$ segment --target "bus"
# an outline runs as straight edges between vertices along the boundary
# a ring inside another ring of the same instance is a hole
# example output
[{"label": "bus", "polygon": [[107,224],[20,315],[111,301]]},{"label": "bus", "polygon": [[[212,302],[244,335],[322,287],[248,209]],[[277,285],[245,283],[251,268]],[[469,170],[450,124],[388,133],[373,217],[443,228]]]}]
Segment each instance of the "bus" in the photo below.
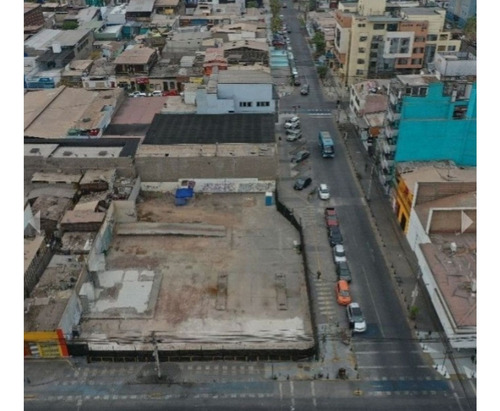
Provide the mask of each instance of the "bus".
[{"label": "bus", "polygon": [[335,151],[333,139],[328,131],[320,131],[319,134],[319,145],[321,149],[322,155],[325,158],[333,158],[335,155]]}]

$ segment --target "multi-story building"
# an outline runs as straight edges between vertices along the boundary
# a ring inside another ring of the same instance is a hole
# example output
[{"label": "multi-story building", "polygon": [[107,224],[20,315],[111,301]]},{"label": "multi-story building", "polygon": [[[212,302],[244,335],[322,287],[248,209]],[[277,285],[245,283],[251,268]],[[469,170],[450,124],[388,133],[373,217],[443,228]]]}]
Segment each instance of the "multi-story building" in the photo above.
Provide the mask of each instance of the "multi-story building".
[{"label": "multi-story building", "polygon": [[459,50],[461,40],[444,31],[445,21],[445,10],[437,7],[407,7],[413,3],[398,3],[398,7],[384,0],[361,0],[355,3],[341,3],[334,14],[335,30],[332,53],[336,62],[335,66],[344,84],[349,85],[366,78],[389,77],[396,73],[403,74],[417,73],[433,60],[435,51],[452,51]]},{"label": "multi-story building", "polygon": [[460,166],[476,166],[476,115],[477,111],[476,94],[476,60],[472,54],[458,52],[437,54],[434,65],[436,73],[419,75],[401,75],[391,81],[388,92],[389,96],[389,104],[384,131],[377,138],[375,154],[380,182],[385,185],[388,192],[394,179],[394,163],[412,161],[427,161],[450,160]]}]

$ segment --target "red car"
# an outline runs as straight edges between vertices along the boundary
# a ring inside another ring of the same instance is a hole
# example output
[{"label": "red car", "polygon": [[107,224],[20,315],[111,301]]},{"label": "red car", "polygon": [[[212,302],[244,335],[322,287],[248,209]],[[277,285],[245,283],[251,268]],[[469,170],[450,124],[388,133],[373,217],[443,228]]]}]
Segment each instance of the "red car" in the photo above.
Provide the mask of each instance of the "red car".
[{"label": "red car", "polygon": [[339,222],[335,208],[331,207],[327,207],[329,208],[325,208],[325,214],[324,212],[325,218],[325,222],[327,227],[338,226]]}]

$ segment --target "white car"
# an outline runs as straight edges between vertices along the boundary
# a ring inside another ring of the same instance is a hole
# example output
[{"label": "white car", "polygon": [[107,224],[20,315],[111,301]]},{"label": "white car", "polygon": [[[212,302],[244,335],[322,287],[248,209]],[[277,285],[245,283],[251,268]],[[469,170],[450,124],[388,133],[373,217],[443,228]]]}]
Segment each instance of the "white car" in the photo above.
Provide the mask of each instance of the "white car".
[{"label": "white car", "polygon": [[300,118],[296,116],[295,116],[290,119],[286,121],[284,125],[285,129],[294,128],[300,127]]},{"label": "white car", "polygon": [[290,132],[290,130],[287,130],[286,140],[290,142],[296,141],[302,138],[302,133],[300,129],[296,130],[293,130],[293,132]]},{"label": "white car", "polygon": [[352,301],[347,307],[346,313],[349,323],[350,327],[353,328],[353,332],[365,332],[367,328],[366,320],[365,319],[358,303]]},{"label": "white car", "polygon": [[335,263],[337,264],[341,262],[346,262],[347,260],[344,247],[342,244],[336,244],[333,249],[333,255]]},{"label": "white car", "polygon": [[328,200],[330,197],[330,193],[327,185],[325,184],[321,184],[319,185],[318,194],[320,199],[323,200]]},{"label": "white car", "polygon": [[138,91],[133,91],[135,92],[129,93],[129,97],[135,98],[136,97],[146,97],[147,95],[146,93]]},{"label": "white car", "polygon": [[161,90],[155,90],[150,93],[149,94],[150,97],[161,97],[163,93],[162,92]]}]

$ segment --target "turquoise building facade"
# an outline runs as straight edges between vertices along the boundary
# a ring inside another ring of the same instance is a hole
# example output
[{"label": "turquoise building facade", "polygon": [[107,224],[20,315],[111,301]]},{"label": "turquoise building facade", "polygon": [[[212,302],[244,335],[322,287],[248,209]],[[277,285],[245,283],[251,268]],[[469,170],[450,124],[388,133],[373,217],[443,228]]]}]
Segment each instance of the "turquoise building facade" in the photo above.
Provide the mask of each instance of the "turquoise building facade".
[{"label": "turquoise building facade", "polygon": [[[401,98],[400,105],[398,134],[394,160],[398,162],[415,161],[429,161],[452,160],[459,166],[476,166],[477,149],[476,144],[476,126],[477,104],[476,83],[468,84],[462,96],[457,97],[456,90],[447,90],[446,83],[437,81],[428,84],[426,95],[422,96],[405,95]],[[397,105],[394,109],[397,113]]]}]

